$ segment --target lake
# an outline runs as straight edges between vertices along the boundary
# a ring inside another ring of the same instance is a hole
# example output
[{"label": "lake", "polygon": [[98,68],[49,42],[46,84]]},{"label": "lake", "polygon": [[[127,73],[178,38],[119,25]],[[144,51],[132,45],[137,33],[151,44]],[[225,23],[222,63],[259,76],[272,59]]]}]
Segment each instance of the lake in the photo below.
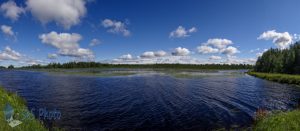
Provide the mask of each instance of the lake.
[{"label": "lake", "polygon": [[[247,127],[253,123],[254,113],[259,108],[263,108],[269,110],[289,110],[295,108],[300,97],[300,88],[294,85],[281,84],[260,79],[244,74],[244,70],[234,71],[213,71],[209,72],[189,71],[175,71],[175,73],[167,73],[163,71],[149,70],[125,70],[131,72],[125,75],[114,76],[72,75],[65,73],[53,73],[33,71],[16,71],[2,70],[0,73],[0,84],[9,91],[16,92],[26,100],[29,109],[36,109],[45,108],[48,110],[57,110],[61,112],[61,119],[57,120],[42,120],[49,126],[58,126],[66,129],[81,130],[209,130],[222,128]],[[107,73],[113,70],[106,70]]]}]

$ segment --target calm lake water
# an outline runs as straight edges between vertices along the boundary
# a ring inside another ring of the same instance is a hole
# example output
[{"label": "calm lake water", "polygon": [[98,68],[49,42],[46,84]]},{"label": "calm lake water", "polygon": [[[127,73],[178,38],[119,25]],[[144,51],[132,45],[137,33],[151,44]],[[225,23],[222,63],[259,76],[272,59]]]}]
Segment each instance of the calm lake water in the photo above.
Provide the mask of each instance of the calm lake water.
[{"label": "calm lake water", "polygon": [[0,71],[0,84],[8,90],[15,92],[27,100],[29,109],[33,108],[37,109],[41,108],[54,109],[61,111],[61,119],[53,121],[45,121],[49,126],[53,125],[69,129],[102,130],[207,130],[216,129],[224,127],[228,128],[233,127],[246,127],[252,124],[255,111],[260,107],[270,110],[287,110],[295,108],[300,97],[300,88],[295,86],[275,83],[249,76],[240,71],[223,71],[203,73],[187,72],[182,72],[182,74],[195,74],[202,77],[178,77],[155,71],[150,71],[128,76],[115,76],[103,77],[72,75],[66,75],[42,72],[22,71]]}]

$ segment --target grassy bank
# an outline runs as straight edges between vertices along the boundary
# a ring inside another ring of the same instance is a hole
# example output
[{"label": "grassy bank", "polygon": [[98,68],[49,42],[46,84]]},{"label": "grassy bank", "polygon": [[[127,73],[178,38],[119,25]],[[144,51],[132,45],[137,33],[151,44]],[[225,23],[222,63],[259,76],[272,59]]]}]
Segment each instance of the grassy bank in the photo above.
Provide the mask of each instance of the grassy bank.
[{"label": "grassy bank", "polygon": [[261,120],[257,120],[253,129],[256,131],[299,131],[300,129],[300,110],[293,110],[295,111],[286,112],[282,112],[271,114],[270,115],[260,119]]},{"label": "grassy bank", "polygon": [[252,72],[248,72],[248,74],[256,77],[272,81],[281,83],[294,84],[300,85],[300,75],[296,75],[284,74],[270,73],[266,73]]},{"label": "grassy bank", "polygon": [[[34,118],[33,114],[30,113],[27,108],[24,100],[20,97],[15,94],[7,92],[1,86],[0,89],[0,131],[43,131],[47,131],[47,130],[40,121]],[[5,120],[4,113],[4,109],[6,104],[8,104],[12,106],[14,110],[14,114],[13,118],[16,120],[19,120],[23,123],[13,128],[9,126],[7,121]]]},{"label": "grassy bank", "polygon": [[[272,113],[266,116],[264,116],[256,120],[255,124],[252,128],[256,131],[279,131],[300,130],[300,111],[299,109],[287,112],[282,112]],[[300,85],[300,75],[296,75],[272,73],[249,72],[248,72],[248,74],[256,77],[272,81],[281,83],[294,84]]]}]

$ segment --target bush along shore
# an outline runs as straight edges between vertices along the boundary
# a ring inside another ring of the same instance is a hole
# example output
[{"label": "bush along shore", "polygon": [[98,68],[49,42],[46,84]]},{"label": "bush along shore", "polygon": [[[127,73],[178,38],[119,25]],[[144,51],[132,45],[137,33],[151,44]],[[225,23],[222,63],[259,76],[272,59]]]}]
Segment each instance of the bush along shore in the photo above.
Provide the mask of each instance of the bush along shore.
[{"label": "bush along shore", "polygon": [[32,113],[31,114],[26,106],[26,102],[20,97],[13,93],[8,92],[1,87],[0,88],[0,131],[48,131],[48,129],[43,125],[41,121],[37,120]]},{"label": "bush along shore", "polygon": [[273,73],[268,73],[254,72],[250,71],[252,72],[247,72],[247,74],[260,78],[276,82],[289,84],[293,84],[300,85],[300,75],[285,74]]}]

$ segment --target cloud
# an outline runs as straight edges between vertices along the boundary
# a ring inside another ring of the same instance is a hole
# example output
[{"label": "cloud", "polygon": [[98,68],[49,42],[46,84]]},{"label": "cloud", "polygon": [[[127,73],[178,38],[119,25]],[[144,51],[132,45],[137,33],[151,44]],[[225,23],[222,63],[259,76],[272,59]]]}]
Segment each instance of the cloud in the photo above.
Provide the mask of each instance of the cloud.
[{"label": "cloud", "polygon": [[232,41],[227,39],[222,39],[217,38],[213,39],[210,39],[205,43],[202,45],[206,45],[214,47],[219,49],[223,49],[229,45],[233,44],[233,42]]},{"label": "cloud", "polygon": [[229,46],[229,47],[222,49],[221,52],[222,53],[226,55],[233,55],[240,52],[238,49],[232,46]]},{"label": "cloud", "polygon": [[273,40],[273,42],[279,49],[283,49],[287,48],[291,44],[293,40],[293,36],[291,35],[287,32],[279,33],[275,31],[277,30],[271,30],[269,31],[264,32],[256,39],[261,40]]},{"label": "cloud", "polygon": [[211,60],[221,60],[223,58],[219,56],[215,56],[213,55],[208,58]]},{"label": "cloud", "polygon": [[177,63],[186,64],[198,64],[203,63],[197,59],[193,58],[189,56],[163,56],[165,57],[161,57],[147,58],[148,59],[142,58],[138,58],[140,57],[129,59],[120,59],[120,58],[112,60],[113,61],[106,61],[106,63],[117,64],[173,64]]},{"label": "cloud", "polygon": [[[211,63],[220,64],[253,64],[256,62],[256,58],[238,58],[235,56],[231,55],[227,55],[227,59],[223,60],[221,56],[215,56],[213,55],[209,57],[209,60],[201,58],[195,58],[191,56],[175,55],[165,55],[161,57],[156,57],[154,56],[155,52],[151,51],[145,51],[141,56],[135,57],[129,54],[123,55],[120,57],[112,60],[100,61],[104,63],[117,64],[178,64],[176,63],[185,64],[213,64]],[[186,49],[180,47],[181,51],[182,50]]]},{"label": "cloud", "polygon": [[209,39],[207,42],[203,43],[202,44],[202,45],[197,47],[197,49],[198,53],[207,54],[217,53],[221,53],[227,55],[233,55],[240,52],[236,47],[230,46],[228,46],[233,44],[234,43],[230,40],[226,39],[213,38],[215,39]]},{"label": "cloud", "polygon": [[200,53],[204,54],[213,53],[218,53],[219,51],[219,49],[210,47],[210,46],[203,45],[198,47],[197,46],[197,51]]},{"label": "cloud", "polygon": [[11,26],[3,25],[1,27],[2,34],[3,33],[8,36],[13,37],[14,37],[15,33],[13,31]]},{"label": "cloud", "polygon": [[31,12],[33,16],[37,18],[42,24],[46,24],[50,22],[54,22],[59,25],[63,26],[65,29],[69,29],[72,26],[76,25],[80,23],[80,19],[86,15],[87,10],[85,6],[86,2],[85,0],[27,0],[26,5],[27,5],[27,9]]},{"label": "cloud", "polygon": [[12,49],[8,46],[7,46],[1,51],[0,52],[0,61],[10,61],[17,62],[24,66],[24,65],[28,65],[43,64],[47,64],[47,62],[40,60],[34,59],[20,53]]},{"label": "cloud", "polygon": [[133,59],[132,55],[130,54],[126,54],[121,56],[118,58],[124,60],[129,60]]},{"label": "cloud", "polygon": [[55,59],[59,56],[57,54],[48,54],[48,59]]},{"label": "cloud", "polygon": [[74,57],[86,59],[93,59],[94,57],[94,55],[92,51],[88,49],[80,48],[76,48],[78,49],[60,49],[58,53],[60,54],[58,55],[65,56]]},{"label": "cloud", "polygon": [[154,52],[154,55],[157,57],[162,57],[167,55],[168,54],[164,51],[161,50],[159,51]]},{"label": "cloud", "polygon": [[185,56],[190,54],[190,51],[188,49],[180,47],[175,48],[175,51],[171,53],[173,54],[171,55],[178,56]]},{"label": "cloud", "polygon": [[7,18],[11,19],[13,21],[17,21],[21,14],[25,13],[25,9],[21,8],[23,7],[18,7],[14,1],[13,0],[9,0],[8,2],[2,4],[0,8],[1,12],[5,13],[3,15]]},{"label": "cloud", "polygon": [[1,52],[0,53],[0,60],[10,60],[17,61],[21,59],[22,55],[18,52],[13,50],[8,46],[6,46],[4,50]]},{"label": "cloud", "polygon": [[184,27],[180,26],[175,30],[173,31],[169,34],[170,39],[171,38],[184,38],[190,36],[190,34],[195,32],[197,31],[196,27],[193,27],[189,29],[185,29]]},{"label": "cloud", "polygon": [[161,51],[152,52],[154,51],[147,51],[143,53],[140,57],[143,58],[150,58],[161,57],[166,56],[167,53],[165,51],[159,50]]},{"label": "cloud", "polygon": [[238,58],[235,56],[228,56],[226,60],[227,61],[221,62],[224,64],[249,64],[254,65],[257,59],[255,58]]},{"label": "cloud", "polygon": [[146,51],[148,52],[145,52],[139,57],[144,58],[154,58],[155,56],[154,52],[150,51]]},{"label": "cloud", "polygon": [[90,46],[95,46],[100,44],[102,42],[100,40],[93,38],[95,39],[92,39],[89,45]]},{"label": "cloud", "polygon": [[62,33],[58,34],[57,32],[52,31],[51,33],[39,35],[39,38],[43,41],[41,42],[52,46],[58,49],[58,54],[62,56],[67,56],[80,58],[93,59],[94,57],[94,55],[92,51],[88,49],[80,48],[79,44],[77,43],[82,39],[81,35],[75,33],[69,34],[71,33]]},{"label": "cloud", "polygon": [[130,32],[127,28],[128,23],[127,25],[127,23],[122,23],[124,22],[108,19],[106,19],[102,21],[102,25],[103,27],[108,29],[107,31],[111,33],[118,34],[122,34],[124,36],[130,36],[131,33]]}]

